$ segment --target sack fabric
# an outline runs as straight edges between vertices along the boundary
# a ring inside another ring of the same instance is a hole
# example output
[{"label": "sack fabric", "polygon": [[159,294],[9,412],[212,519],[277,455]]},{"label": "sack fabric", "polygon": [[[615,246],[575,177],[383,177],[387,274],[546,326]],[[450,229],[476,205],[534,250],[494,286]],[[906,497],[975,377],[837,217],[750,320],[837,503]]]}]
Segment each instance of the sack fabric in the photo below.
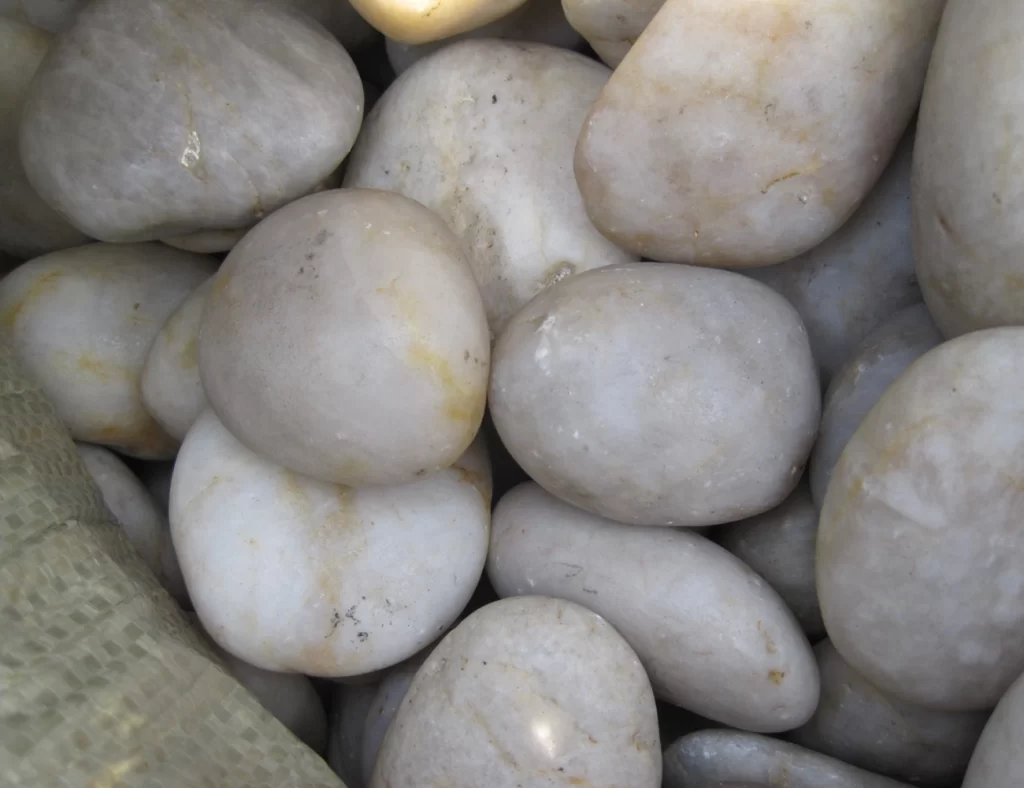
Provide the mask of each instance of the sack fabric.
[{"label": "sack fabric", "polygon": [[0,786],[113,788],[117,786],[164,788],[267,786],[344,787],[325,762],[302,744],[225,671],[124,538],[77,455],[73,443],[40,390],[26,378],[0,328]]}]

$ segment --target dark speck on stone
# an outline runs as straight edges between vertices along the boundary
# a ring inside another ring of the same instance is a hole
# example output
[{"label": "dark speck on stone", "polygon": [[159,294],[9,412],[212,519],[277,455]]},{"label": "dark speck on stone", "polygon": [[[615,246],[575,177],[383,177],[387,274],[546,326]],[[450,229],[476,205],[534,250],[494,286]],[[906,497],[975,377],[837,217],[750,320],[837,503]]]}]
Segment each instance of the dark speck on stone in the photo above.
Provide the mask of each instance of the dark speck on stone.
[{"label": "dark speck on stone", "polygon": [[315,243],[318,245],[323,245],[328,237],[327,229],[321,229],[315,237]]},{"label": "dark speck on stone", "polygon": [[496,94],[492,94],[492,104],[496,104],[498,100]]}]

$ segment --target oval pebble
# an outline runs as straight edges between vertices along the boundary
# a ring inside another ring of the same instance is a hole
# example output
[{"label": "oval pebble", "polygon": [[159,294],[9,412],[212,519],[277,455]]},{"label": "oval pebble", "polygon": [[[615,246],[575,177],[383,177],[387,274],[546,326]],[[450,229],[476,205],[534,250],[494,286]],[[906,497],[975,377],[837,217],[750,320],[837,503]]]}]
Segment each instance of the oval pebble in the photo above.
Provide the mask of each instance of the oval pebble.
[{"label": "oval pebble", "polygon": [[393,0],[352,0],[352,5],[369,24],[389,38],[408,44],[422,44],[443,39],[481,27],[511,13],[523,4],[525,0],[433,0],[429,3],[414,4]]},{"label": "oval pebble", "polygon": [[806,327],[823,386],[827,386],[870,331],[900,310],[921,301],[921,293],[917,283],[910,228],[910,176],[914,136],[911,130],[905,135],[890,164],[854,215],[830,237],[809,251],[789,261],[764,268],[746,270],[746,274],[768,285],[787,298],[799,312]]},{"label": "oval pebble", "polygon": [[811,648],[790,611],[769,585],[735,557],[702,536],[682,530],[621,525],[574,508],[542,490],[537,484],[527,483],[506,494],[495,509],[487,568],[488,576],[500,596],[542,595],[568,599],[595,611],[616,628],[638,654],[659,697],[708,718],[734,726],[768,733],[799,727],[812,715],[818,700],[818,677]]},{"label": "oval pebble", "polygon": [[337,168],[355,140],[362,117],[362,86],[351,57],[325,29],[294,9],[242,0],[93,0],[80,11],[73,26],[55,40],[31,84],[21,124],[21,159],[29,179],[42,198],[86,234],[107,242],[148,241],[210,229],[242,228],[307,193]]},{"label": "oval pebble", "polygon": [[434,210],[461,240],[484,299],[491,329],[495,335],[536,293],[571,274],[636,258],[617,248],[597,231],[586,216],[571,167],[574,144],[585,114],[610,75],[609,69],[581,55],[541,44],[469,39],[450,46],[414,66],[391,85],[369,115],[349,161],[344,185],[396,191]]},{"label": "oval pebble", "polygon": [[988,717],[988,712],[945,712],[928,710],[887,697],[869,683],[846,663],[827,639],[814,647],[821,678],[821,700],[814,715],[807,723],[787,736],[792,742],[867,770],[919,785],[949,788],[959,786],[972,753]]},{"label": "oval pebble", "polygon": [[921,303],[902,310],[881,324],[864,339],[831,383],[825,396],[819,436],[811,455],[809,474],[812,496],[816,507],[821,507],[834,468],[844,448],[870,410],[892,383],[919,357],[940,344],[943,340],[925,305]]},{"label": "oval pebble", "polygon": [[489,533],[490,471],[483,443],[475,443],[455,467],[406,485],[357,489],[332,485],[299,476],[250,452],[207,410],[192,427],[177,458],[171,490],[170,517],[173,540],[196,612],[212,637],[229,652],[262,669],[327,677],[352,676],[391,666],[419,651],[455,620],[472,595],[483,570]]},{"label": "oval pebble", "polygon": [[166,245],[186,251],[207,254],[216,254],[229,252],[247,232],[249,228],[225,230],[207,230],[189,234],[160,239]]},{"label": "oval pebble", "polygon": [[944,15],[921,104],[913,172],[913,234],[919,279],[926,303],[942,333],[949,338],[987,327],[1024,324],[1024,223],[1020,219],[1024,206],[1024,187],[1019,142],[1024,132],[1024,81],[1021,77],[1021,64],[1024,59],[1024,20],[1018,0],[951,0]]},{"label": "oval pebble", "polygon": [[489,402],[493,419],[504,445],[527,473],[550,492],[579,507],[614,520],[640,525],[712,525],[758,514],[780,504],[797,485],[818,429],[820,391],[805,331],[794,309],[780,295],[740,274],[678,265],[648,263],[607,267],[568,278],[538,295],[513,319],[495,346]]},{"label": "oval pebble", "polygon": [[[782,3],[757,0],[667,0],[614,73],[584,122],[575,156],[575,171],[587,212],[599,230],[623,248],[654,260],[746,269],[783,262],[820,244],[848,220],[882,174],[917,107],[944,0],[916,0],[896,6],[886,0],[862,0],[855,5],[804,0]],[[859,65],[871,61],[870,73]]]},{"label": "oval pebble", "polygon": [[142,401],[140,380],[149,348],[166,320],[198,285],[214,273],[216,260],[171,249],[159,244],[91,244],[48,254],[19,266],[0,282],[0,325],[7,329],[17,357],[38,383],[75,440],[109,446],[124,454],[145,459],[166,459],[173,457],[177,444],[146,411]]},{"label": "oval pebble", "polygon": [[457,240],[437,216],[406,197],[381,191],[345,189],[310,195],[280,210],[249,232],[225,260],[206,299],[199,343],[199,373],[207,399],[227,428],[252,450],[296,472],[329,482],[356,486],[398,484],[451,465],[466,450],[481,425],[486,401],[490,344],[483,302]]},{"label": "oval pebble", "polygon": [[874,774],[796,745],[753,733],[724,730],[710,730],[690,734],[669,745],[664,752],[664,775],[663,788],[689,788],[715,782],[748,782],[791,788],[909,788],[908,784]]},{"label": "oval pebble", "polygon": [[1024,751],[1019,744],[1024,738],[1024,676],[1015,682],[1000,701],[989,720],[973,753],[962,788],[1019,788],[1021,777],[1024,772]]},{"label": "oval pebble", "polygon": [[180,602],[187,600],[187,592],[174,549],[166,515],[140,480],[115,454],[101,447],[76,442],[76,450],[99,488],[105,503],[126,537],[164,587]]},{"label": "oval pebble", "polygon": [[965,711],[991,708],[1024,668],[1024,536],[1020,524],[1024,506],[1024,402],[1018,394],[1024,387],[1024,327],[979,331],[947,342],[921,357],[887,389],[848,443],[834,471],[821,512],[817,553],[817,583],[823,618],[834,646],[849,664],[880,690],[902,700],[936,710]]},{"label": "oval pebble", "polygon": [[765,580],[780,596],[796,617],[811,643],[825,635],[815,584],[815,557],[818,523],[818,514],[805,483],[801,483],[784,502],[772,510],[745,520],[721,526],[713,536],[716,542],[739,558]]},{"label": "oval pebble", "polygon": [[604,788],[627,785],[633,788],[658,788],[661,777],[661,756],[654,697],[643,669],[627,643],[599,616],[571,602],[540,597],[500,600],[475,611],[446,636],[419,670],[382,744],[370,788],[411,788],[435,784],[453,788],[478,788],[482,785],[514,785],[523,788],[582,785]]},{"label": "oval pebble", "polygon": [[198,364],[198,344],[200,323],[207,296],[213,282],[212,276],[193,291],[181,306],[168,318],[149,349],[141,380],[142,400],[147,410],[168,434],[179,441],[183,440],[191,426],[207,407],[207,402],[200,378]]},{"label": "oval pebble", "polygon": [[563,4],[568,21],[588,42],[602,61],[611,67],[616,68],[663,5],[665,0],[565,0]]},{"label": "oval pebble", "polygon": [[365,786],[370,784],[379,752],[391,724],[412,684],[416,673],[429,656],[433,649],[427,648],[418,654],[393,668],[381,682],[374,697],[366,718],[362,740],[362,779]]}]

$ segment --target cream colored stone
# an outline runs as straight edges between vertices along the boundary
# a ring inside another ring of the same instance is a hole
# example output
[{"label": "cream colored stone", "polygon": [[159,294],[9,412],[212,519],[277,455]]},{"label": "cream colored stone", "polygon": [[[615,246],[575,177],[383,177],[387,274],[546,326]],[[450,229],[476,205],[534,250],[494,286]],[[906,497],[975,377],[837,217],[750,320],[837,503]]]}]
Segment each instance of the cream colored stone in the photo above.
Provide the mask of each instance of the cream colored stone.
[{"label": "cream colored stone", "polygon": [[828,386],[836,373],[848,361],[867,334],[898,311],[921,301],[915,270],[910,223],[910,180],[913,134],[908,131],[897,150],[892,162],[854,215],[836,232],[818,246],[790,261],[772,266],[744,271],[750,276],[768,285],[787,298],[799,312],[807,330],[823,386]]},{"label": "cream colored stone", "polygon": [[[40,198],[28,180],[21,162],[18,146],[18,130],[25,98],[32,78],[48,49],[52,36],[41,29],[0,17],[0,250],[20,258],[30,258],[50,252],[87,243],[89,239]],[[0,0],[0,16],[5,11]]]},{"label": "cream colored stone", "polygon": [[386,49],[389,61],[396,74],[400,75],[421,59],[457,41],[469,38],[503,39],[511,41],[528,41],[572,50],[581,44],[582,38],[567,22],[560,0],[527,0],[519,8],[491,23],[455,36],[426,44],[406,44],[390,39],[386,39]]},{"label": "cream colored stone", "polygon": [[257,456],[236,440],[208,409],[192,427],[177,458],[171,492],[170,519],[175,548],[197,613],[211,636],[231,654],[266,670],[321,676],[357,675],[397,664],[425,646],[456,619],[472,595],[483,570],[489,532],[490,475],[485,448],[476,442],[455,467],[401,486],[351,489],[304,478]]},{"label": "cream colored stone", "polygon": [[642,662],[657,697],[713,720],[744,729],[775,733],[802,725],[812,715],[818,700],[818,677],[812,651],[791,612],[768,584],[738,559],[704,537],[682,530],[622,525],[572,507],[529,482],[504,495],[495,511],[487,569],[492,584],[500,596],[542,595],[568,599],[601,615],[625,638]]},{"label": "cream colored stone", "polygon": [[485,301],[491,329],[495,336],[537,292],[573,273],[636,259],[613,245],[596,230],[586,216],[572,170],[573,146],[586,113],[610,75],[607,68],[581,55],[538,44],[472,40],[453,44],[404,74],[388,90],[370,114],[348,162],[345,186],[390,189],[420,202],[441,216],[462,242]]},{"label": "cream colored stone", "polygon": [[885,391],[848,443],[832,475],[822,508],[817,553],[817,584],[823,617],[831,640],[846,662],[884,693],[935,710],[964,711],[991,708],[1024,668],[1024,503],[1024,401],[1019,394],[1024,387],[1024,328],[1005,328],[972,333],[941,345],[919,359]]},{"label": "cream colored stone", "polygon": [[568,21],[588,42],[601,59],[612,68],[616,68],[663,5],[666,0],[564,0],[563,5]]},{"label": "cream colored stone", "polygon": [[352,0],[353,7],[375,28],[391,39],[410,44],[421,44],[443,39],[484,26],[512,12],[523,4],[526,0]]},{"label": "cream colored stone", "polygon": [[915,0],[894,4],[888,0],[765,2],[761,0],[668,0],[615,72],[585,121],[576,152],[575,171],[589,216],[606,236],[633,253],[659,260],[723,267],[758,267],[785,261],[818,245],[843,225],[879,178],[916,108],[944,0]]},{"label": "cream colored stone", "polygon": [[200,378],[198,364],[198,344],[200,323],[207,296],[215,278],[211,277],[193,291],[182,305],[168,318],[149,349],[141,380],[141,394],[145,408],[169,435],[178,441],[183,440],[190,427],[208,406]]},{"label": "cream colored stone", "polygon": [[1024,19],[1017,0],[951,0],[944,16],[922,101],[914,162],[913,215],[914,240],[920,285],[936,323],[947,337],[994,326],[1024,324],[1024,221],[1024,160],[1020,140],[1024,132],[1024,82],[1021,65],[1024,60]]},{"label": "cream colored stone", "polygon": [[814,715],[805,725],[789,734],[787,738],[795,743],[867,770],[919,785],[941,788],[958,788],[988,716],[988,712],[945,712],[928,710],[887,697],[871,685],[842,659],[828,639],[814,647],[821,677],[821,701]]},{"label": "cream colored stone", "polygon": [[790,788],[910,788],[907,784],[874,774],[798,746],[754,733],[726,730],[708,730],[687,735],[666,747],[664,758],[664,788],[702,788],[707,784],[745,782]]},{"label": "cream colored stone", "polygon": [[485,406],[490,347],[483,302],[457,240],[435,214],[398,194],[365,190],[338,190],[312,195],[283,208],[256,227],[234,248],[217,275],[204,307],[199,344],[199,371],[207,399],[229,430],[251,449],[292,470],[321,480],[354,486],[401,483],[450,465],[463,453],[479,429]]},{"label": "cream colored stone", "polygon": [[154,244],[93,244],[55,252],[21,265],[0,282],[0,324],[6,329],[17,356],[31,376],[37,381],[76,440],[113,447],[122,453],[146,459],[165,459],[173,457],[177,444],[146,411],[142,401],[140,379],[149,348],[166,320],[201,282],[215,272],[216,260]]},{"label": "cream colored stone", "polygon": [[829,386],[825,399],[819,436],[811,455],[810,474],[811,493],[816,507],[821,507],[834,468],[844,448],[866,415],[890,385],[918,358],[944,341],[924,305],[920,303],[902,310],[880,325],[866,337]]},{"label": "cream colored stone", "polygon": [[126,537],[164,587],[180,602],[187,600],[187,590],[175,555],[166,514],[138,478],[115,454],[104,448],[88,444],[76,443],[78,453],[101,492],[105,503]]},{"label": "cream colored stone", "polygon": [[815,587],[815,554],[818,523],[818,513],[806,484],[802,482],[781,505],[760,515],[721,527],[713,537],[720,545],[735,555],[768,582],[794,614],[810,640],[814,642],[825,634]]},{"label": "cream colored stone", "polygon": [[444,639],[419,670],[383,742],[370,788],[418,788],[429,785],[462,788],[517,786],[524,788],[582,785],[598,788],[658,788],[661,776],[661,756],[654,698],[646,674],[629,646],[602,618],[571,602],[540,597],[500,600],[474,612]]},{"label": "cream colored stone", "polygon": [[989,720],[974,752],[962,788],[1019,788],[1024,770],[1024,751],[1019,744],[1024,738],[1024,677],[1014,683],[1001,700]]},{"label": "cream colored stone", "polygon": [[529,475],[550,492],[579,507],[615,520],[638,525],[712,525],[758,514],[780,504],[797,485],[817,431],[820,406],[819,387],[805,331],[794,309],[774,291],[740,274],[678,265],[648,263],[606,267],[568,278],[538,295],[513,319],[495,346],[490,395],[491,415],[506,448]]}]

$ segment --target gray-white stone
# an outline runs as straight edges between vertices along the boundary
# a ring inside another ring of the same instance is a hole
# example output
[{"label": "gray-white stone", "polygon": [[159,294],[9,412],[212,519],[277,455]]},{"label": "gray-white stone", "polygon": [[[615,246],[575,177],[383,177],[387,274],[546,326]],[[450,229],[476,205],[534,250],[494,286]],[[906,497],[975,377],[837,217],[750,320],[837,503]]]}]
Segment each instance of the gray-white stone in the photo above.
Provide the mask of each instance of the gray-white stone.
[{"label": "gray-white stone", "polygon": [[1000,701],[988,722],[973,754],[962,788],[1018,788],[1021,783],[1021,776],[1024,772],[1024,750],[1020,747],[1024,739],[1024,677],[1015,682]]},{"label": "gray-white stone", "polygon": [[1024,493],[1024,401],[1019,394],[1024,387],[1024,327],[979,331],[948,342],[925,354],[889,387],[849,441],[833,473],[821,512],[817,553],[817,585],[823,617],[832,642],[844,659],[871,683],[887,694],[931,709],[968,711],[991,708],[1024,668]]},{"label": "gray-white stone", "polygon": [[236,0],[94,0],[81,10],[74,25],[56,40],[32,82],[25,104],[21,129],[21,156],[28,178],[43,199],[88,235],[111,242],[152,240],[209,229],[241,228],[308,192],[338,167],[356,137],[362,116],[362,86],[353,62],[338,42],[304,14],[275,4]]},{"label": "gray-white stone", "polygon": [[365,724],[377,692],[377,684],[373,682],[364,685],[339,684],[332,693],[327,758],[328,763],[345,784],[346,788],[366,788],[362,778],[362,765],[363,739]]},{"label": "gray-white stone", "polygon": [[903,309],[874,329],[861,343],[830,384],[825,397],[820,432],[811,456],[809,473],[811,494],[816,506],[821,507],[834,468],[844,448],[870,410],[886,390],[914,361],[943,341],[925,305],[921,303]]},{"label": "gray-white stone", "polygon": [[482,786],[520,786],[524,788],[581,785],[606,788],[628,785],[632,788],[658,788],[661,777],[661,755],[654,697],[639,660],[625,641],[599,616],[571,602],[540,597],[526,597],[497,601],[473,613],[443,639],[418,672],[383,742],[370,788],[416,788],[434,784],[454,788],[478,788]]},{"label": "gray-white stone", "polygon": [[529,482],[505,494],[495,510],[486,571],[499,596],[543,595],[571,600],[601,615],[627,640],[642,662],[656,694],[662,699],[727,725],[774,733],[800,726],[812,715],[818,700],[818,676],[811,648],[790,611],[770,586],[737,558],[704,537],[685,530],[622,525],[572,507]]},{"label": "gray-white stone", "polygon": [[825,634],[815,587],[815,560],[818,514],[805,483],[801,483],[783,503],[767,512],[742,521],[721,526],[713,536],[716,541],[747,564],[776,590],[793,613],[810,640],[814,642]]}]

